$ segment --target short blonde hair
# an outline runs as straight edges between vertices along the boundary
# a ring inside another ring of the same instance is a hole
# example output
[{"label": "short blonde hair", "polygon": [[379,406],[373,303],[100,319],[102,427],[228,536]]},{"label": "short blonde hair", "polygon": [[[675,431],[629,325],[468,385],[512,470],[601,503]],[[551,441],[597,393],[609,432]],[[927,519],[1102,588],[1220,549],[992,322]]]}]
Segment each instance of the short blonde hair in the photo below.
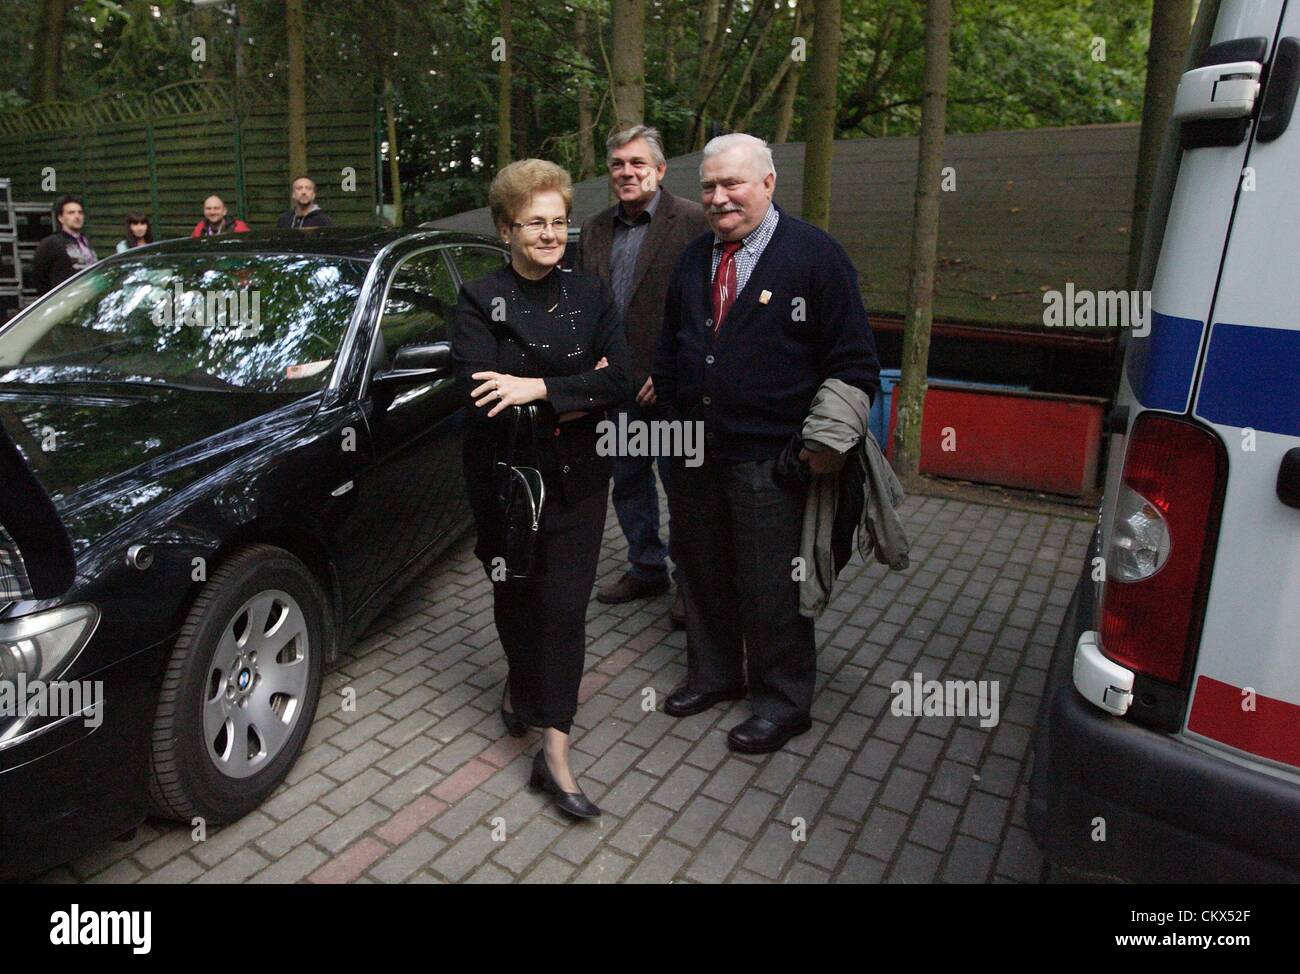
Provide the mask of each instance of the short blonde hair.
[{"label": "short blonde hair", "polygon": [[510,225],[520,211],[535,194],[552,191],[557,192],[563,197],[567,217],[571,210],[573,193],[571,177],[568,172],[557,164],[541,159],[530,158],[514,162],[504,167],[494,178],[489,189],[488,200],[493,224],[498,227]]}]

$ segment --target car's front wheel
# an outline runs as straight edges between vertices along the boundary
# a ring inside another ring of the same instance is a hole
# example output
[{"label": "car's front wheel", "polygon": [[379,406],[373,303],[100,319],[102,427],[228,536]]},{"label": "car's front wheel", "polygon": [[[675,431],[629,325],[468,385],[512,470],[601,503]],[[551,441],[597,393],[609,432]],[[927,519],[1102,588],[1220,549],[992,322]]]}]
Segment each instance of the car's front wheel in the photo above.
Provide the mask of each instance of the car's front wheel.
[{"label": "car's front wheel", "polygon": [[251,545],[237,550],[214,571],[194,601],[164,674],[151,742],[150,800],[157,814],[188,821],[198,816],[213,824],[235,820],[253,810],[284,780],[302,748],[318,703],[330,618],[323,593],[308,569],[288,551],[267,545]]}]

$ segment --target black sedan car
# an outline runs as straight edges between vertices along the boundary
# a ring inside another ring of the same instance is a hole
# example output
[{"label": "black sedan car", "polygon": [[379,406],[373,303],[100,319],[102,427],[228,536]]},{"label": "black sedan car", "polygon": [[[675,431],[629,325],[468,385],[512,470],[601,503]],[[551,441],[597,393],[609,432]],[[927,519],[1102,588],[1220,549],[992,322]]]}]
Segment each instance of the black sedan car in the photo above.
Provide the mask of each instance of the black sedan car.
[{"label": "black sedan car", "polygon": [[487,237],[440,231],[400,232],[338,228],[166,242],[107,259],[78,274],[0,329],[0,420],[53,500],[73,540],[78,565],[74,587],[54,601],[0,603],[0,685],[86,688],[72,712],[0,711],[0,878],[26,877],[129,830],[151,814],[213,824],[237,819],[257,806],[282,782],[303,746],[319,699],[323,671],[399,589],[472,523],[459,468],[463,417],[450,376],[449,316],[460,284],[502,264],[507,252]]}]

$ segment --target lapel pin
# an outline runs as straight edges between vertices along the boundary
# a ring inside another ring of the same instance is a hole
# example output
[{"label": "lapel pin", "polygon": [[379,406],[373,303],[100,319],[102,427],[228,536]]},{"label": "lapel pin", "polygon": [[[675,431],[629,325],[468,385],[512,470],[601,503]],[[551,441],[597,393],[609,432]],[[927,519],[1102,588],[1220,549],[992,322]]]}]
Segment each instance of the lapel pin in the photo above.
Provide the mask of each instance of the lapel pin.
[{"label": "lapel pin", "polygon": [[763,290],[759,297],[759,303],[764,305],[768,304],[772,296],[772,292],[768,290]]}]

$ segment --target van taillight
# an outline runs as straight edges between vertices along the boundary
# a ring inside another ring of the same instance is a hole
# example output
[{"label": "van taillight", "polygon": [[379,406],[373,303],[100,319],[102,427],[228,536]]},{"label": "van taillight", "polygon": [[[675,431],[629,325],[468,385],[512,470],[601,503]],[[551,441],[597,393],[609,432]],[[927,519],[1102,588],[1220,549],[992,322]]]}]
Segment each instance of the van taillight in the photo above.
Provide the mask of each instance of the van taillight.
[{"label": "van taillight", "polygon": [[1106,579],[1101,604],[1101,647],[1105,654],[1133,670],[1173,684],[1185,683],[1199,637],[1227,472],[1226,455],[1216,435],[1183,419],[1147,412],[1136,419],[1130,435],[1106,562]]}]

